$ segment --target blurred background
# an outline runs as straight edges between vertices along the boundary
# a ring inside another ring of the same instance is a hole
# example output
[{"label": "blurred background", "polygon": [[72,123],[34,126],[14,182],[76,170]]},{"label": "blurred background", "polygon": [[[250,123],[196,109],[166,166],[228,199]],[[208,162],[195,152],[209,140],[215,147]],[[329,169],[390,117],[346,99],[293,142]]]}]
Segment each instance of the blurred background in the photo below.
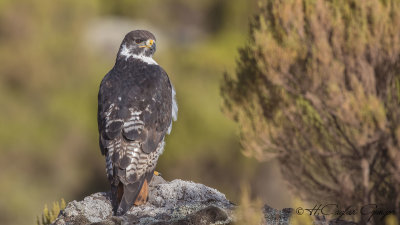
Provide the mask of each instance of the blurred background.
[{"label": "blurred background", "polygon": [[157,168],[166,180],[181,179],[203,183],[226,194],[228,199],[238,203],[242,187],[248,185],[252,197],[277,208],[288,207],[291,202],[291,197],[285,188],[275,161],[261,163],[254,159],[245,157],[242,152],[238,136],[238,126],[221,112],[222,101],[219,88],[224,72],[234,73],[238,56],[237,48],[247,43],[248,21],[256,11],[258,0],[198,0],[194,1],[174,0],[133,1],[123,0],[114,1],[98,0],[81,1],[77,0],[43,0],[36,4],[27,0],[0,0],[0,176],[0,224],[33,224],[45,204],[63,198],[67,201],[78,200],[94,192],[108,191],[109,185],[105,175],[105,161],[99,150],[97,132],[97,92],[101,79],[112,68],[119,45],[126,33],[136,29],[148,29],[156,35],[158,49],[154,58],[168,73],[176,89],[179,108],[178,121],[174,123],[171,135],[167,137],[165,151],[159,160]]}]

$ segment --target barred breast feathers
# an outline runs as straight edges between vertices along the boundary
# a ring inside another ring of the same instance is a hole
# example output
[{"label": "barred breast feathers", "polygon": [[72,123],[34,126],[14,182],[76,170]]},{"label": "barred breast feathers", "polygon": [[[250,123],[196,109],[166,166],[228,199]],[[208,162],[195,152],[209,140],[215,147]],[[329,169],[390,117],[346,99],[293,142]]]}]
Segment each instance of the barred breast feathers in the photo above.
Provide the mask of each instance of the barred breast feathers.
[{"label": "barred breast feathers", "polygon": [[158,158],[163,153],[165,144],[164,139],[159,143],[157,149],[149,154],[142,151],[139,142],[122,140],[121,138],[116,138],[118,139],[113,140],[108,147],[109,150],[106,156],[106,171],[109,179],[112,179],[114,175],[113,172],[113,168],[114,164],[112,159],[113,159],[115,152],[118,152],[117,164],[121,163],[122,159],[126,156],[129,161],[127,166],[125,169],[125,174],[118,174],[120,180],[124,183],[131,183],[137,180],[142,175],[155,169]]},{"label": "barred breast feathers", "polygon": [[128,133],[129,132],[133,130],[137,130],[139,134],[144,127],[144,123],[140,118],[141,113],[142,115],[142,111],[135,111],[133,108],[129,109],[130,113],[130,118],[126,121],[125,121],[123,126],[124,132]]}]

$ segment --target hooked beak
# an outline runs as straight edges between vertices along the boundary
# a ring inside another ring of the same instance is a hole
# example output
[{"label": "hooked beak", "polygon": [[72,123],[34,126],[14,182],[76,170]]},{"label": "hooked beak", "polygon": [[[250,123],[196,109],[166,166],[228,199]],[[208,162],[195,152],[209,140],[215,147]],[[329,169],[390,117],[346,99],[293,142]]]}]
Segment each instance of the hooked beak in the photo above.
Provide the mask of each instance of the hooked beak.
[{"label": "hooked beak", "polygon": [[152,39],[150,39],[146,41],[145,45],[138,46],[141,48],[151,48],[154,44],[155,46],[155,41]]}]

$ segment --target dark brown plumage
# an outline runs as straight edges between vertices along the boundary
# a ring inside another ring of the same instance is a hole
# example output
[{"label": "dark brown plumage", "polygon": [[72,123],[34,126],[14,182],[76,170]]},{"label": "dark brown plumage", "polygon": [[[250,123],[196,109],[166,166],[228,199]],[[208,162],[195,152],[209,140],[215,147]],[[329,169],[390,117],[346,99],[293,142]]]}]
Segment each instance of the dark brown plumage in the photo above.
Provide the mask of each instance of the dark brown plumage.
[{"label": "dark brown plumage", "polygon": [[176,120],[177,107],[174,98],[174,90],[165,71],[151,58],[155,51],[155,37],[149,31],[137,30],[127,34],[121,44],[114,67],[103,79],[100,86],[98,101],[98,117],[99,139],[101,151],[106,157],[107,176],[110,182],[114,212],[119,215],[123,214],[135,204],[144,203],[147,199],[147,186],[151,179],[159,156],[163,151],[165,134],[171,130],[173,116]]}]

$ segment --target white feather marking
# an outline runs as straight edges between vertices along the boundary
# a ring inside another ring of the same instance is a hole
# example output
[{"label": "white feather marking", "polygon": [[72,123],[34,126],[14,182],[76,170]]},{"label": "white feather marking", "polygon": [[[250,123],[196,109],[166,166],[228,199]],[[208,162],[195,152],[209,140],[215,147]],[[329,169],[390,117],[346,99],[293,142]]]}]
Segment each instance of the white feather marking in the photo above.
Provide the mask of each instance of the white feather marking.
[{"label": "white feather marking", "polygon": [[141,149],[139,148],[135,148],[132,153],[131,151],[130,154],[134,157],[139,157],[140,153],[141,153]]},{"label": "white feather marking", "polygon": [[178,110],[178,106],[176,100],[176,93],[174,88],[172,84],[171,83],[172,91],[172,117],[175,122],[177,120]]},{"label": "white feather marking", "polygon": [[135,165],[129,164],[126,168],[126,170],[128,170],[133,169],[131,168]]},{"label": "white feather marking", "polygon": [[113,158],[114,149],[117,149],[117,152],[120,147],[121,143],[119,139],[118,139],[111,141],[107,146],[108,151],[106,157],[106,172],[109,177],[112,177],[113,175],[113,167],[112,156]]},{"label": "white feather marking", "polygon": [[108,154],[107,153],[106,160],[106,171],[107,175],[111,176],[113,175],[112,166],[111,156]]},{"label": "white feather marking", "polygon": [[141,114],[143,112],[141,111],[133,111],[135,110],[131,108],[131,109],[128,110],[130,111],[132,116],[137,116]]},{"label": "white feather marking", "polygon": [[125,56],[127,58],[128,58],[132,55],[129,51],[129,49],[125,46],[127,45],[123,45],[122,48],[121,53],[120,51],[120,55]]},{"label": "white feather marking", "polygon": [[168,134],[170,134],[172,129],[172,120],[168,128],[167,133]]},{"label": "white feather marking", "polygon": [[155,167],[158,159],[161,154],[163,153],[165,144],[164,139],[159,143],[159,144],[156,150],[148,155],[148,157],[147,162],[148,160],[150,164],[147,165],[147,169],[146,167],[140,168],[145,171],[148,172],[152,171]]},{"label": "white feather marking", "polygon": [[[171,83],[172,91],[172,117],[173,121],[176,121],[177,120],[178,110],[178,106],[176,100],[176,93],[174,88],[172,84]],[[172,129],[172,120],[170,124],[170,125],[167,131],[167,132],[169,135]]]},{"label": "white feather marking", "polygon": [[126,60],[131,57],[134,58],[138,59],[148,64],[153,65],[158,65],[156,61],[151,57],[143,55],[144,54],[138,54],[140,55],[130,53],[129,49],[125,46],[127,45],[123,45],[120,54],[121,55],[125,57],[125,61]]},{"label": "white feather marking", "polygon": [[113,120],[108,120],[106,124],[106,128],[107,127],[112,123],[117,122],[122,122],[124,121],[120,119],[117,119]]},{"label": "white feather marking", "polygon": [[[125,132],[129,132],[133,130],[139,130],[143,128],[143,126],[132,126],[130,127],[125,127],[124,130]],[[140,131],[139,133],[141,133]]]},{"label": "white feather marking", "polygon": [[109,107],[107,111],[105,113],[107,118],[111,115],[114,105],[114,103],[112,103]]},{"label": "white feather marking", "polygon": [[128,120],[128,121],[124,123],[123,127],[125,132],[129,132],[133,130],[139,130],[144,128],[144,122],[140,120],[140,116],[142,113],[142,111],[134,111],[136,110],[132,109],[133,108],[129,109],[131,116]]},{"label": "white feather marking", "polygon": [[135,152],[140,150],[139,149],[137,146],[136,146],[127,146],[127,149]]},{"label": "white feather marking", "polygon": [[149,105],[147,105],[145,109],[145,111],[150,112],[148,113],[152,113],[152,112],[149,107],[151,106]]},{"label": "white feather marking", "polygon": [[128,127],[132,125],[136,125],[136,126],[145,124],[141,121],[139,120],[131,120],[131,121],[124,123],[124,126],[125,128]]},{"label": "white feather marking", "polygon": [[163,153],[165,145],[164,139],[163,139],[160,144],[157,150],[157,159],[158,157],[159,156]]}]

